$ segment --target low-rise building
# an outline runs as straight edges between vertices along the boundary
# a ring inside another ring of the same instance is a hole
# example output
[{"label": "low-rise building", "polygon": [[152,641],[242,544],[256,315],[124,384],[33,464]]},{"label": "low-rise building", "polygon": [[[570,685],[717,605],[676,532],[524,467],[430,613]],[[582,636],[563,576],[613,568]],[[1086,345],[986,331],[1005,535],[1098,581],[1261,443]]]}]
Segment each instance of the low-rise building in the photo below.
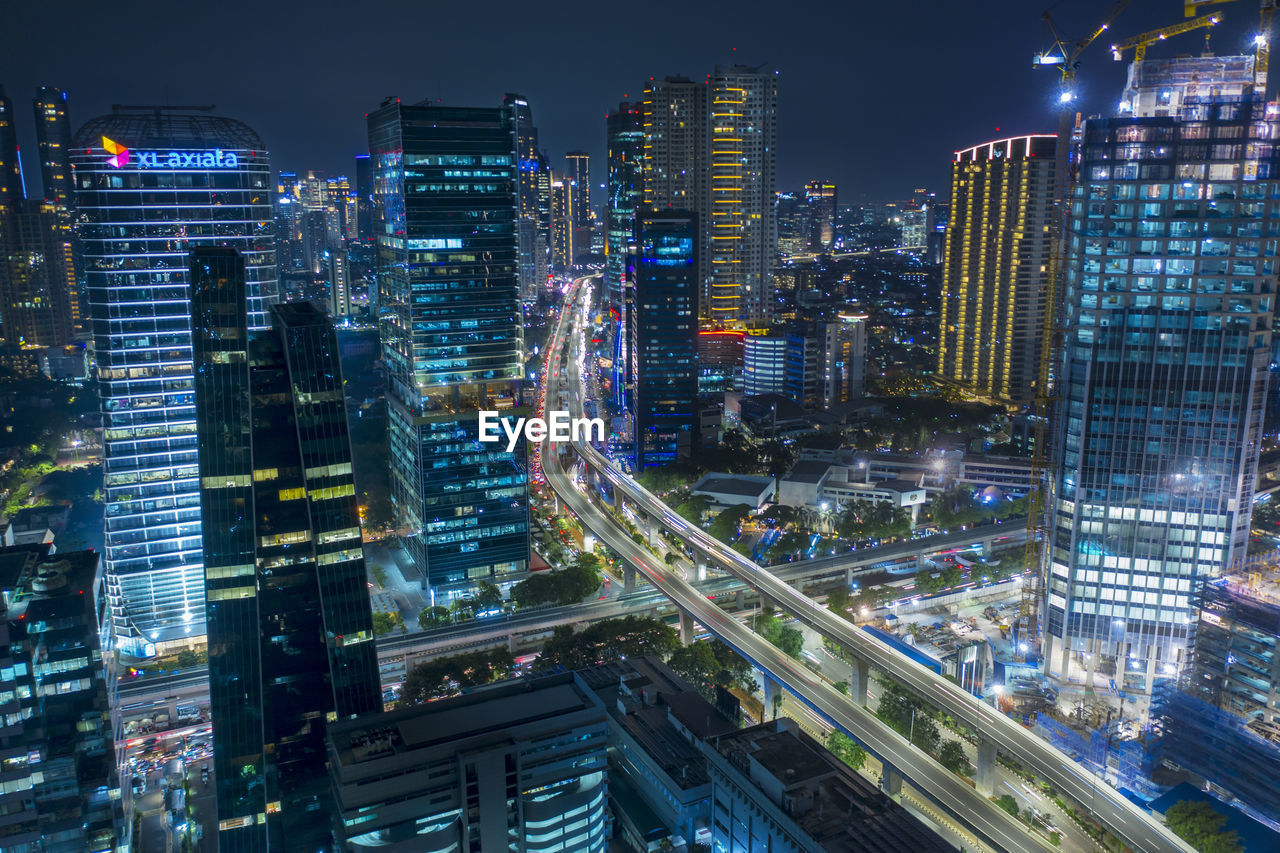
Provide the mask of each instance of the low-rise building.
[{"label": "low-rise building", "polygon": [[700,495],[710,498],[715,506],[725,508],[745,504],[750,507],[753,514],[758,512],[775,497],[775,485],[773,477],[716,473],[712,472],[703,476],[691,488],[691,495]]},{"label": "low-rise building", "polygon": [[605,851],[611,831],[607,802],[606,717],[597,700],[569,674],[511,681],[451,699],[330,724],[327,736],[331,773],[346,850],[385,853],[445,853],[458,850],[581,851]]},{"label": "low-rise building", "polygon": [[890,850],[909,850],[913,853],[940,853],[952,849],[919,821],[863,777],[851,770],[789,719],[781,718],[704,742],[707,765],[712,782],[712,849],[726,851],[782,850],[833,853],[879,853]]}]

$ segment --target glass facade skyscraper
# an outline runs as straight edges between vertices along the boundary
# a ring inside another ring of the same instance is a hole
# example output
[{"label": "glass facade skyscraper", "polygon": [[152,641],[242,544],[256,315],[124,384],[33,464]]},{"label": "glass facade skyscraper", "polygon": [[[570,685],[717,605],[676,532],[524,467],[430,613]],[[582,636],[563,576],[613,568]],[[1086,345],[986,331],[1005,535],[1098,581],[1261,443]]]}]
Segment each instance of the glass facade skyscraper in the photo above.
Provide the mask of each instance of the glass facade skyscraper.
[{"label": "glass facade skyscraper", "polygon": [[64,211],[70,211],[73,207],[73,192],[70,162],[72,138],[67,92],[53,87],[42,86],[37,89],[33,104],[42,179],[45,199]]},{"label": "glass facade skyscraper", "polygon": [[637,468],[667,464],[689,454],[696,438],[697,364],[696,354],[699,230],[697,212],[674,210],[643,210],[637,215],[633,299],[628,314],[631,365],[630,400],[635,436]]},{"label": "glass facade skyscraper", "polygon": [[250,330],[244,255],[229,247],[200,247],[191,254],[192,335],[209,651],[210,708],[213,727],[220,849],[226,851],[327,850],[334,805],[325,774],[325,723],[380,709],[380,687],[353,474],[337,337],[330,321],[309,301],[271,306],[269,329]]},{"label": "glass facade skyscraper", "polygon": [[76,134],[72,155],[80,239],[104,420],[105,564],[114,635],[121,650],[140,656],[198,640],[204,635],[204,581],[201,558],[199,485],[192,375],[188,256],[193,247],[219,245],[239,249],[246,259],[249,325],[264,326],[266,306],[276,299],[276,271],[269,159],[262,139],[242,122],[195,112],[156,108],[119,111],[90,120]]},{"label": "glass facade skyscraper", "polygon": [[1276,269],[1273,234],[1280,224],[1275,199],[1280,198],[1280,122],[1252,93],[1252,57],[1198,57],[1134,63],[1120,116],[1088,120],[1082,129],[1078,178],[1071,193],[1065,280],[1065,339],[1056,380],[1058,403],[1045,628],[1045,668],[1054,677],[1087,680],[1109,675],[1126,690],[1149,691],[1155,677],[1176,673],[1184,661],[1198,586],[1246,554],[1271,341]]},{"label": "glass facade skyscraper", "polygon": [[495,582],[527,570],[529,556],[527,477],[524,447],[508,454],[503,443],[479,443],[479,411],[496,410],[505,415],[521,415],[522,331],[517,270],[517,163],[514,126],[507,108],[458,108],[393,102],[368,115],[377,222],[380,332],[386,370],[393,502],[407,548],[438,601],[470,589],[480,580]]}]

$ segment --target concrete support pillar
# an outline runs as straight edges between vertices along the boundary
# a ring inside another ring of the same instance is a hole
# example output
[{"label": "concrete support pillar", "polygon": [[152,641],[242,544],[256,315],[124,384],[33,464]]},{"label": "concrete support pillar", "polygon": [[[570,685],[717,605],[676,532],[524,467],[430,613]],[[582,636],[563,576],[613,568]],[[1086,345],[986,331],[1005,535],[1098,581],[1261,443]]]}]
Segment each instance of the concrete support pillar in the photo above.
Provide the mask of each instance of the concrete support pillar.
[{"label": "concrete support pillar", "polygon": [[844,582],[846,587],[850,587],[853,582],[853,576],[854,572],[853,568],[846,568],[844,576]]},{"label": "concrete support pillar", "polygon": [[993,538],[989,537],[982,541],[981,551],[982,557],[988,557],[992,554]]},{"label": "concrete support pillar", "polygon": [[764,592],[759,592],[759,606],[761,610],[769,609],[770,608],[777,609],[774,603]]},{"label": "concrete support pillar", "polygon": [[851,670],[850,687],[850,695],[855,702],[862,707],[866,707],[869,677],[869,662],[862,658],[853,655]]},{"label": "concrete support pillar", "polygon": [[696,569],[695,576],[697,581],[702,581],[706,580],[707,572],[707,560],[706,555],[700,552],[695,552],[695,565]]},{"label": "concrete support pillar", "polygon": [[977,749],[977,755],[976,790],[985,797],[991,797],[995,789],[997,748],[994,741],[980,737]]},{"label": "concrete support pillar", "polygon": [[685,645],[691,644],[694,640],[695,632],[695,628],[693,615],[681,609],[680,614],[680,635],[681,643]]},{"label": "concrete support pillar", "polygon": [[634,565],[628,561],[623,561],[624,594],[629,594],[634,592],[636,584],[636,571]]},{"label": "concrete support pillar", "polygon": [[763,715],[765,719],[776,719],[777,711],[781,698],[781,685],[764,672],[763,676],[764,698]]},{"label": "concrete support pillar", "polygon": [[652,517],[647,517],[647,537],[649,549],[657,549],[658,534],[660,530],[660,526],[656,518]]},{"label": "concrete support pillar", "polygon": [[177,719],[177,707],[178,701],[176,696],[168,696],[166,699],[166,709],[169,717],[170,727],[175,727]]},{"label": "concrete support pillar", "polygon": [[924,571],[927,567],[927,557],[922,553],[917,553],[915,558],[916,566],[916,571]]},{"label": "concrete support pillar", "polygon": [[882,765],[881,790],[892,798],[901,797],[902,779],[901,775],[894,766],[884,761]]},{"label": "concrete support pillar", "polygon": [[734,609],[739,610],[743,609],[744,590],[739,589],[734,592]]},{"label": "concrete support pillar", "polygon": [[512,633],[508,635],[507,640],[508,651],[514,656],[517,650],[516,634]]}]

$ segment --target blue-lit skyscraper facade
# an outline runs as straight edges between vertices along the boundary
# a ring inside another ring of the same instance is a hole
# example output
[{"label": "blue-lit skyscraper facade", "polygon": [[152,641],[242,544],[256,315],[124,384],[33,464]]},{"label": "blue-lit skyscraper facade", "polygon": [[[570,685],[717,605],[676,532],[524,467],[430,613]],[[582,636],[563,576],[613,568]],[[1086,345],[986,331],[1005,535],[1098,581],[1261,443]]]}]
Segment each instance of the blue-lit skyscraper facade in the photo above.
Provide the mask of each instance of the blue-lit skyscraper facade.
[{"label": "blue-lit skyscraper facade", "polygon": [[697,366],[696,343],[699,284],[699,225],[696,211],[646,209],[637,213],[633,279],[633,298],[627,314],[630,333],[630,404],[635,436],[637,468],[668,464],[690,453],[696,433]]},{"label": "blue-lit skyscraper facade", "polygon": [[471,588],[479,581],[500,582],[527,569],[529,554],[525,457],[523,446],[508,454],[505,443],[480,443],[478,421],[482,409],[519,416],[523,352],[517,264],[517,184],[514,124],[507,108],[457,108],[392,103],[370,114],[368,122],[377,227],[380,328],[383,358],[386,365],[393,504],[407,548],[439,602]]},{"label": "blue-lit skyscraper facade", "polygon": [[90,120],[77,132],[72,158],[86,285],[104,419],[105,565],[114,634],[121,650],[142,656],[204,637],[204,601],[188,285],[188,253],[196,245],[220,245],[238,249],[246,259],[249,323],[261,327],[266,305],[277,297],[269,157],[260,136],[241,122],[202,113],[159,108],[117,112]]},{"label": "blue-lit skyscraper facade", "polygon": [[[1232,62],[1246,57],[1218,57],[1135,63],[1120,117],[1087,120],[1081,135],[1077,178],[1071,194],[1065,277],[1065,338],[1056,380],[1058,403],[1045,628],[1045,668],[1050,675],[1071,680],[1111,677],[1129,691],[1149,691],[1155,677],[1175,674],[1184,661],[1198,585],[1245,554],[1262,424],[1276,277],[1274,234],[1279,227],[1280,159],[1274,147],[1280,125],[1242,82],[1233,88]],[[1241,80],[1252,80],[1252,57]]]}]

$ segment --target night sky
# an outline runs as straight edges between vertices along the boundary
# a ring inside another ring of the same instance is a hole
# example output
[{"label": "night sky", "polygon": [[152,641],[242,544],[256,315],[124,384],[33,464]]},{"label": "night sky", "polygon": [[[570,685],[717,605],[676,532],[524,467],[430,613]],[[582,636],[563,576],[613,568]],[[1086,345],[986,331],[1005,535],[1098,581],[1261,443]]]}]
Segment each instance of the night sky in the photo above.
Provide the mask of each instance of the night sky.
[{"label": "night sky", "polygon": [[[797,188],[810,178],[835,179],[842,202],[902,198],[920,185],[945,195],[951,152],[992,138],[1055,129],[1056,71],[1031,69],[1031,56],[1049,44],[1038,0],[840,0],[834,3],[682,0],[506,2],[479,0],[244,2],[240,0],[73,0],[9,0],[0,11],[0,82],[16,105],[29,194],[39,192],[30,103],[36,86],[43,83],[69,90],[75,127],[114,104],[217,104],[217,113],[246,121],[266,139],[275,169],[350,172],[350,157],[366,149],[365,115],[389,95],[411,102],[429,98],[460,106],[496,105],[508,90],[530,98],[543,149],[558,169],[567,150],[591,151],[594,185],[604,180],[604,115],[626,96],[638,97],[646,78],[677,74],[702,79],[719,63],[763,64],[779,72],[778,190]],[[1124,65],[1111,61],[1109,42],[1181,19],[1182,0],[1135,0],[1085,56],[1079,85],[1085,113],[1110,112],[1122,86]],[[1213,33],[1217,53],[1243,52],[1257,22],[1257,3],[1247,0],[1216,8],[1226,19]],[[1051,10],[1065,37],[1078,38],[1105,16],[1113,0],[1059,0]],[[1151,52],[1152,57],[1201,51],[1203,34],[1190,32]]]}]

